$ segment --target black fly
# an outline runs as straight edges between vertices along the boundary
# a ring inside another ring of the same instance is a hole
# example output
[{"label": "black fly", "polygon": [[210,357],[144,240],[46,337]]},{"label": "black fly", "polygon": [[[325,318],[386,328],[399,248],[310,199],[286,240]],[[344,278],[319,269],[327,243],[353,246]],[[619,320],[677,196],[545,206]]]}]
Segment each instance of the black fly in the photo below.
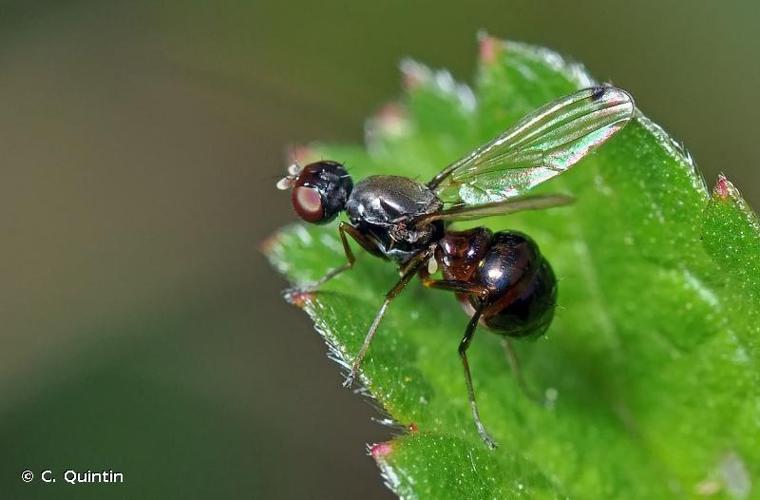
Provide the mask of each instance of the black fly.
[{"label": "black fly", "polygon": [[[512,231],[493,232],[483,227],[462,231],[449,230],[449,222],[552,207],[569,203],[572,199],[563,195],[524,195],[529,189],[567,170],[625,126],[633,116],[635,107],[632,97],[626,92],[610,85],[583,89],[540,108],[494,139],[444,169],[426,184],[402,176],[370,176],[354,184],[342,164],[331,161],[319,161],[302,167],[291,166],[288,175],[277,184],[280,189],[291,189],[292,203],[298,215],[307,222],[322,224],[332,221],[341,211],[346,211],[350,223],[341,222],[338,227],[347,263],[330,271],[313,285],[313,289],[353,266],[355,259],[347,238],[347,234],[369,253],[399,265],[401,278],[388,292],[368,331],[344,386],[351,385],[389,304],[417,273],[426,287],[453,291],[470,312],[471,317],[459,347],[472,414],[479,434],[489,447],[497,446],[480,420],[466,353],[479,322],[504,337],[513,367],[517,365],[508,339],[538,337],[544,333],[552,320],[557,291],[556,279],[551,268],[530,236]],[[431,278],[440,268],[443,279]]]}]

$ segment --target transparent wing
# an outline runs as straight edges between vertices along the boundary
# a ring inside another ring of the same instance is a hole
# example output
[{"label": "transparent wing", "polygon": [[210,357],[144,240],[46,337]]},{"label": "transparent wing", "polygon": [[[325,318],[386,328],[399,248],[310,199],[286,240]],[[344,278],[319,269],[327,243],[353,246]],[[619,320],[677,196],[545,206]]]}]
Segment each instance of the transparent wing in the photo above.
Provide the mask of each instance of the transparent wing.
[{"label": "transparent wing", "polygon": [[610,86],[602,86],[585,89],[548,104],[522,119],[516,125],[445,169],[428,184],[444,202],[458,204],[479,205],[499,202],[523,194],[535,186],[567,170],[622,128],[633,117],[635,106],[632,98],[626,91]]}]

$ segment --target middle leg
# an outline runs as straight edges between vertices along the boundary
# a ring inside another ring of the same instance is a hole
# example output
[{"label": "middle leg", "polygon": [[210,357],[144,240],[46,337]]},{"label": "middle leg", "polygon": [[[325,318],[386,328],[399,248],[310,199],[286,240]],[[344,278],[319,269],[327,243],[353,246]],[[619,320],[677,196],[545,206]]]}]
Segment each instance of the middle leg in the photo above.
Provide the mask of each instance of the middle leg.
[{"label": "middle leg", "polygon": [[406,286],[415,275],[422,264],[428,259],[432,252],[432,248],[419,253],[411,259],[407,265],[403,267],[401,278],[392,289],[387,292],[385,298],[372,323],[366,335],[362,345],[353,363],[348,376],[343,385],[345,387],[351,386],[366,354],[373,338],[391,302]]}]

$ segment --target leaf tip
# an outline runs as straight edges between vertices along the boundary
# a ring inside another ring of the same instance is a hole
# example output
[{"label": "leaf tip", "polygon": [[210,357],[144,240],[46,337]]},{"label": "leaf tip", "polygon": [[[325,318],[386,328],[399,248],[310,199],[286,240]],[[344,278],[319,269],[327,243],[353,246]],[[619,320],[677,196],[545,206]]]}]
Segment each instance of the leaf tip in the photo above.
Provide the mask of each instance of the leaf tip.
[{"label": "leaf tip", "polygon": [[388,442],[376,443],[370,446],[369,451],[370,454],[376,461],[383,460],[389,456],[393,451],[393,445],[390,441]]},{"label": "leaf tip", "polygon": [[421,87],[429,78],[429,71],[425,66],[410,58],[404,58],[400,64],[400,69],[402,73],[402,87],[408,91],[412,91]]},{"label": "leaf tip", "polygon": [[719,174],[713,189],[713,197],[722,200],[726,200],[730,198],[742,202],[743,200],[739,191],[732,182],[727,179],[723,173]]},{"label": "leaf tip", "polygon": [[501,47],[499,39],[489,35],[486,31],[481,31],[478,33],[479,49],[479,56],[481,63],[487,65],[495,63],[497,60]]},{"label": "leaf tip", "polygon": [[266,256],[270,256],[273,252],[275,248],[279,245],[281,238],[280,233],[274,233],[268,237],[263,240],[259,245],[259,250],[262,254]]},{"label": "leaf tip", "polygon": [[398,137],[403,136],[409,129],[408,115],[406,109],[400,104],[396,102],[389,102],[380,108],[368,123],[368,131],[371,136],[376,135]]},{"label": "leaf tip", "polygon": [[733,186],[723,174],[719,174],[713,190],[714,196],[715,196],[721,199],[725,199],[729,197],[730,193],[734,188]]},{"label": "leaf tip", "polygon": [[304,309],[307,304],[312,301],[316,293],[312,291],[301,290],[297,289],[288,289],[283,294],[287,302],[300,308]]}]

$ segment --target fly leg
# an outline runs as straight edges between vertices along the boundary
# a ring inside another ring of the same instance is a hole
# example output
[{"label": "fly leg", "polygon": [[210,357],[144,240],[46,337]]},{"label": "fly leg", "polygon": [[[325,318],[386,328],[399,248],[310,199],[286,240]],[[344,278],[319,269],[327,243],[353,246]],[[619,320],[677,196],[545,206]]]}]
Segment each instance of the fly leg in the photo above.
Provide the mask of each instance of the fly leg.
[{"label": "fly leg", "polygon": [[316,281],[303,288],[296,290],[299,292],[312,292],[317,290],[321,285],[345,271],[352,268],[356,259],[346,236],[348,234],[364,249],[371,252],[377,252],[376,244],[370,240],[351,225],[341,221],[338,227],[340,237],[347,262],[342,265],[332,269]]},{"label": "fly leg", "polygon": [[465,281],[453,280],[434,280],[427,277],[427,273],[423,269],[422,278],[422,282],[425,287],[438,289],[462,293],[470,293],[476,295],[483,302],[487,301],[488,293],[488,289],[484,286],[471,283]]},{"label": "fly leg", "polygon": [[400,279],[393,288],[387,292],[385,298],[372,323],[366,335],[362,345],[353,363],[348,376],[343,385],[345,387],[351,386],[365,356],[372,340],[387,309],[392,300],[403,290],[416,273],[420,267],[432,253],[432,248],[419,253],[413,257],[407,265],[402,268],[402,275]]},{"label": "fly leg", "polygon": [[[477,295],[481,304],[485,304],[488,299],[488,290],[482,286],[464,281],[454,280],[433,280],[429,278],[424,268],[421,272],[423,285],[427,287],[451,291],[461,293],[469,293]],[[523,376],[519,360],[510,339],[504,337],[502,344],[513,375],[519,387],[528,398],[535,401],[540,401],[534,393],[528,386]]]},{"label": "fly leg", "polygon": [[465,333],[460,343],[458,350],[463,365],[469,401],[475,426],[482,439],[489,448],[495,449],[497,444],[487,431],[480,418],[473,387],[469,365],[466,352],[471,342],[480,319],[482,309],[477,309],[467,326]]},{"label": "fly leg", "polygon": [[421,273],[423,285],[430,288],[434,288],[462,293],[468,293],[476,295],[479,299],[478,306],[468,324],[464,336],[461,341],[458,350],[463,365],[466,385],[473,418],[477,430],[485,444],[492,449],[496,448],[497,444],[487,431],[480,418],[471,377],[469,365],[466,352],[471,342],[481,316],[484,305],[488,302],[488,289],[483,286],[464,281],[454,280],[431,280],[424,269]]}]

